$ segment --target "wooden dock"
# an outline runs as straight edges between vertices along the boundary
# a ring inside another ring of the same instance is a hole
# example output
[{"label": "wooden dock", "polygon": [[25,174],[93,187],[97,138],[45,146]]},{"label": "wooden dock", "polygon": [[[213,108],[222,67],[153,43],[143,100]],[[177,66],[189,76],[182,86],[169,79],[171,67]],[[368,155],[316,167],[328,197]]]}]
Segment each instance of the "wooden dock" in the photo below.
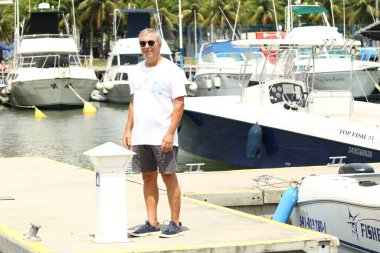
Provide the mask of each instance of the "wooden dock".
[{"label": "wooden dock", "polygon": [[[250,170],[196,173],[178,173],[183,195],[182,201],[181,218],[185,232],[184,236],[168,239],[152,236],[141,238],[132,238],[131,242],[102,244],[94,242],[96,205],[95,200],[95,173],[88,169],[84,169],[43,158],[23,157],[25,158],[0,158],[0,253],[51,252],[82,252],[91,253],[110,252],[114,253],[123,252],[283,252],[337,252],[338,240],[333,236],[319,233],[285,224],[279,223],[263,217],[270,217],[269,213],[260,217],[237,210],[256,205],[257,207],[278,202],[282,190],[286,183],[279,188],[268,187],[258,188],[256,178],[265,175],[270,175],[290,181],[300,179],[304,176],[317,173],[322,174],[337,173],[337,167],[316,167]],[[127,216],[129,229],[133,229],[144,222],[146,218],[142,190],[141,174],[126,174],[127,192]],[[158,209],[158,216],[161,223],[170,218],[169,209],[164,184],[159,179],[160,199]],[[37,236],[42,240],[33,242],[25,240],[25,235],[31,230],[31,225],[40,226]]]}]

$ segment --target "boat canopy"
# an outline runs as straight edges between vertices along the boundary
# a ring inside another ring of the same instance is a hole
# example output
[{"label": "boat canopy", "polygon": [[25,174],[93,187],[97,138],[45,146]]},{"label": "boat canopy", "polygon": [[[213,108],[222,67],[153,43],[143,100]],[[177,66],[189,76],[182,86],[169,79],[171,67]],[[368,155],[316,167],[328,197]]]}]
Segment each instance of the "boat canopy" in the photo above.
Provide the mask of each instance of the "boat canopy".
[{"label": "boat canopy", "polygon": [[25,34],[27,35],[40,34],[59,34],[58,25],[58,13],[60,12],[53,11],[51,12],[31,12],[30,14],[30,18],[28,22]]},{"label": "boat canopy", "polygon": [[138,37],[140,31],[146,28],[150,28],[151,24],[150,20],[152,15],[156,15],[158,14],[158,10],[136,9],[116,9],[115,11],[121,12],[122,13],[127,14],[127,24],[126,29],[124,33],[124,38],[133,38]]},{"label": "boat canopy", "polygon": [[0,50],[5,50],[10,51],[10,47],[9,47],[6,45],[0,42]]},{"label": "boat canopy", "polygon": [[361,37],[378,41],[380,40],[380,21],[377,21],[367,26],[362,28],[355,33],[355,36]]},{"label": "boat canopy", "polygon": [[298,5],[296,6],[291,6],[292,12],[295,14],[299,15],[315,13],[327,13],[327,9],[322,6],[314,5],[309,5],[301,6],[303,5]]}]

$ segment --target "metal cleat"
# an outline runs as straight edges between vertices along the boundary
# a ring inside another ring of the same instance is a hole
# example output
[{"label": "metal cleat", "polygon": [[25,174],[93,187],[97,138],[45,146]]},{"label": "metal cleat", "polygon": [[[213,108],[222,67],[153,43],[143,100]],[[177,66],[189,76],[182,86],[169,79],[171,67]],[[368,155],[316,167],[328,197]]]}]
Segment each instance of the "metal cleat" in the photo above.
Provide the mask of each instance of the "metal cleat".
[{"label": "metal cleat", "polygon": [[[343,161],[343,159],[345,159],[348,157],[344,156],[338,156],[334,157],[330,157],[328,158],[332,160],[332,162],[327,164],[327,166],[339,166],[345,164]],[[338,163],[337,161],[338,159]]]},{"label": "metal cleat", "polygon": [[[199,168],[202,168],[200,167],[205,165],[205,163],[189,163],[185,165],[190,167],[189,168],[189,169],[184,172],[185,173],[204,173],[204,171]],[[193,168],[193,167],[195,167],[194,171]]]},{"label": "metal cleat", "polygon": [[38,231],[41,226],[31,223],[31,227],[28,233],[29,234],[24,234],[23,239],[30,242],[34,242],[41,241],[41,238],[38,236],[37,235]]}]

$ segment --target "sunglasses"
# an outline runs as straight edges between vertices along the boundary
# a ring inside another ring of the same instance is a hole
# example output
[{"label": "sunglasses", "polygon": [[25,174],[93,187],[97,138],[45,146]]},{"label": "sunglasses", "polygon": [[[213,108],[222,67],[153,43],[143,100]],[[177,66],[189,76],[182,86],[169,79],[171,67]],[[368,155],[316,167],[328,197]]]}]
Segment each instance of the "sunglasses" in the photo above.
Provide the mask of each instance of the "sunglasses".
[{"label": "sunglasses", "polygon": [[139,43],[141,47],[145,47],[147,43],[150,47],[153,47],[155,45],[155,41],[154,40],[151,40],[147,41],[139,41]]}]

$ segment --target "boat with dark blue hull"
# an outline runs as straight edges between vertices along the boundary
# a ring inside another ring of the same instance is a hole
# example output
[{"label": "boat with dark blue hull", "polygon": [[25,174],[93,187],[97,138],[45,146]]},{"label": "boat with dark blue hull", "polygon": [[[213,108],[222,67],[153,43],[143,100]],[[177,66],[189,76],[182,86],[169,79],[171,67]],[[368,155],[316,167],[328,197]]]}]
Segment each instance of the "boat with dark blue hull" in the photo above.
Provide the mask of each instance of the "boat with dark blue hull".
[{"label": "boat with dark blue hull", "polygon": [[187,97],[185,101],[185,111],[179,133],[180,137],[180,147],[186,151],[213,160],[244,167],[253,168],[270,168],[292,166],[301,166],[324,165],[330,163],[363,163],[380,162],[380,104],[354,101],[350,91],[313,91],[307,92],[303,82],[287,79],[278,78],[245,88],[243,96]]},{"label": "boat with dark blue hull", "polygon": [[[319,90],[308,87],[304,81],[296,80],[292,77],[289,71],[293,66],[291,61],[283,70],[283,74],[270,77],[263,71],[264,80],[260,80],[254,85],[242,85],[241,95],[231,96],[186,97],[185,104],[185,111],[179,133],[181,148],[186,151],[209,159],[247,168],[272,168],[292,166],[305,166],[322,165],[338,163],[363,163],[380,162],[380,104],[357,101],[353,99],[351,90]],[[267,46],[281,48],[311,48],[311,52],[323,52],[327,48],[340,47],[337,42],[322,41],[314,43],[290,40],[267,40]],[[266,44],[261,40],[234,41],[235,46],[243,46],[251,48],[259,44],[262,48]],[[345,42],[344,45],[354,45],[356,42]]]},{"label": "boat with dark blue hull", "polygon": [[[180,140],[181,148],[191,153],[214,160],[242,167],[253,168],[274,168],[292,166],[307,166],[322,165],[341,161],[346,163],[369,162],[380,162],[380,154],[379,150],[353,145],[342,143],[337,140],[297,133],[279,128],[254,124],[246,122],[240,122],[236,120],[227,120],[223,117],[186,110],[183,117],[183,121],[180,131]],[[302,122],[293,122],[293,124],[302,124]]]}]

